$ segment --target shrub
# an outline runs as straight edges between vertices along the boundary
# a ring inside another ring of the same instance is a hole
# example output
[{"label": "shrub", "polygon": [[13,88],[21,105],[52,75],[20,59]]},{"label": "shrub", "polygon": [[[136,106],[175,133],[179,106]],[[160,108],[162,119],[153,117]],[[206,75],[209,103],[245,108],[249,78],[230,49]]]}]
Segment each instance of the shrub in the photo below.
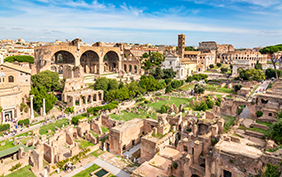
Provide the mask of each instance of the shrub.
[{"label": "shrub", "polygon": [[223,65],[220,63],[215,64],[218,66],[216,67],[221,67]]},{"label": "shrub", "polygon": [[3,131],[11,129],[10,128],[10,124],[1,124],[0,127],[0,132]]},{"label": "shrub", "polygon": [[216,143],[217,145],[218,140],[216,138],[212,137],[211,139],[211,143],[213,147]]},{"label": "shrub", "polygon": [[17,165],[12,166],[11,170],[10,168],[9,171],[13,171],[21,167],[23,165],[20,163],[15,164]]},{"label": "shrub", "polygon": [[161,113],[167,113],[167,110],[169,110],[169,106],[167,105],[162,105],[161,108]]},{"label": "shrub", "polygon": [[24,124],[25,125],[29,125],[29,122],[30,124],[28,117],[27,119],[21,120],[18,121],[18,125],[22,125],[21,126]]},{"label": "shrub", "polygon": [[78,121],[81,119],[85,118],[86,117],[82,115],[79,115],[72,117],[71,122],[72,120],[72,124],[77,125],[78,125]]},{"label": "shrub", "polygon": [[263,112],[261,111],[257,111],[256,113],[257,117],[261,117],[263,114]]},{"label": "shrub", "polygon": [[179,165],[175,162],[173,162],[173,166],[176,170],[178,166]]},{"label": "shrub", "polygon": [[242,87],[242,85],[240,84],[235,84],[234,86],[234,90],[235,92],[239,91]]},{"label": "shrub", "polygon": [[221,70],[222,73],[226,73],[228,70],[228,68],[224,67],[222,67]]},{"label": "shrub", "polygon": [[210,107],[210,109],[213,108],[214,104],[214,103],[209,96],[206,101],[206,103],[209,109]]},{"label": "shrub", "polygon": [[101,110],[109,110],[117,108],[117,107],[119,103],[120,102],[114,101],[112,101],[112,102],[108,104],[103,106],[99,106],[90,108],[87,109],[87,113],[95,115]]},{"label": "shrub", "polygon": [[213,66],[215,65],[211,64],[209,66],[211,69],[215,67]]},{"label": "shrub", "polygon": [[11,63],[15,61],[19,62],[23,62],[34,63],[34,58],[30,56],[24,55],[18,55],[14,56],[10,56],[5,58],[4,61],[5,62],[9,62]]},{"label": "shrub", "polygon": [[208,107],[206,103],[204,102],[199,103],[201,104],[196,104],[195,106],[195,110],[198,111],[203,111],[201,110],[205,111],[209,108]]},{"label": "shrub", "polygon": [[74,107],[67,107],[64,112],[67,114],[68,113],[74,113]]},{"label": "shrub", "polygon": [[186,80],[186,82],[191,82],[195,79],[191,76],[188,76]]},{"label": "shrub", "polygon": [[137,102],[141,102],[145,100],[145,98],[139,98],[135,101]]},{"label": "shrub", "polygon": [[145,104],[149,104],[152,103],[148,100],[145,100],[144,102]]},{"label": "shrub", "polygon": [[154,94],[156,95],[154,96],[161,96],[162,94],[158,92]]},{"label": "shrub", "polygon": [[165,90],[165,93],[168,93],[172,91],[172,86],[170,85],[168,85]]},{"label": "shrub", "polygon": [[221,103],[218,99],[215,104],[220,107]]},{"label": "shrub", "polygon": [[204,85],[200,84],[196,83],[198,84],[195,84],[194,88],[194,92],[197,94],[204,94],[205,90],[205,89]]},{"label": "shrub", "polygon": [[167,78],[166,77],[165,82],[167,85],[171,83],[172,81],[172,79],[171,78]]}]

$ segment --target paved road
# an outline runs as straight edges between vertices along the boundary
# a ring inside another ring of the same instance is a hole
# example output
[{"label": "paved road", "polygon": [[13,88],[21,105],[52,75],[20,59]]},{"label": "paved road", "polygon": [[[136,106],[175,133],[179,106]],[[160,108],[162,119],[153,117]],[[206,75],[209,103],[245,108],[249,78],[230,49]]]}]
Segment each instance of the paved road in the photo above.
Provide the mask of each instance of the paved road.
[{"label": "paved road", "polygon": [[[264,90],[262,89],[266,90],[268,86],[271,81],[269,80],[265,81],[264,82],[264,83],[259,85],[257,89],[256,88],[256,92],[255,90],[252,95],[251,94],[250,98],[257,93],[255,92],[260,93],[264,92],[259,90],[261,89]],[[252,99],[248,99],[250,100],[246,100],[250,102]]]},{"label": "paved road", "polygon": [[98,158],[93,161],[79,168],[64,176],[65,177],[71,177],[86,169],[90,167],[94,164],[96,164],[108,171],[114,175],[118,177],[130,177],[130,174],[118,168],[103,160],[99,158]]}]

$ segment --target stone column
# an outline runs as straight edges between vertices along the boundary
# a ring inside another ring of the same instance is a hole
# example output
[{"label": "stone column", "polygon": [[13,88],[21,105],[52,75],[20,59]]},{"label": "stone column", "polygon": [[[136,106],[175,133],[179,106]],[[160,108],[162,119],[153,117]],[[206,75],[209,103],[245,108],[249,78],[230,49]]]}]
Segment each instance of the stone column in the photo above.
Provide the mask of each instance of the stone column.
[{"label": "stone column", "polygon": [[33,119],[34,119],[34,115],[33,106],[33,99],[34,95],[30,95],[30,107],[31,111],[30,109],[31,113],[30,118]]},{"label": "stone column", "polygon": [[43,116],[46,116],[45,103],[45,98],[43,98]]}]

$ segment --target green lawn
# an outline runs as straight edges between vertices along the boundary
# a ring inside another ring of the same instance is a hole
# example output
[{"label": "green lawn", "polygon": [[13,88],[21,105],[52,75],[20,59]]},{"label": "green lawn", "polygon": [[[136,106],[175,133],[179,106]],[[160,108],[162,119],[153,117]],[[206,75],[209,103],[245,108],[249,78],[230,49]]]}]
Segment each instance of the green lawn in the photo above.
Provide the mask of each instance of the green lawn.
[{"label": "green lawn", "polygon": [[19,170],[9,174],[4,177],[36,177],[30,170],[31,166],[29,165],[26,166],[20,169]]},{"label": "green lawn", "polygon": [[90,130],[89,132],[95,137],[96,137],[96,138],[100,135]]},{"label": "green lawn", "polygon": [[[219,92],[226,93],[231,93],[231,89],[230,89],[223,87],[222,88],[218,85],[214,84],[209,84],[207,85],[206,86],[206,90],[209,91]],[[215,89],[216,87],[217,89],[218,90]]]},{"label": "green lawn", "polygon": [[228,132],[228,131],[230,127],[234,122],[236,118],[236,117],[229,116],[225,115],[220,116],[223,118],[225,122],[224,125],[224,131],[227,132]]},{"label": "green lawn", "polygon": [[100,168],[101,167],[95,164],[93,164],[93,165],[85,170],[84,170],[77,174],[72,177],[89,177],[90,175],[88,174]]},{"label": "green lawn", "polygon": [[97,157],[103,154],[104,153],[106,152],[104,151],[103,151],[100,149],[97,150],[91,153],[91,155]]},{"label": "green lawn", "polygon": [[88,141],[82,140],[80,142],[79,140],[79,145],[78,145],[80,149],[84,149],[90,146],[94,146],[94,144]]},{"label": "green lawn", "polygon": [[[167,104],[171,105],[174,104],[175,104],[177,108],[178,106],[179,108],[180,104],[188,103],[194,98],[187,99],[189,98],[187,98],[171,97],[170,100],[165,101],[159,100],[159,102],[152,103],[147,105],[148,108],[151,107],[158,112],[160,112],[161,106]],[[162,98],[168,99],[168,96],[162,96]]]},{"label": "green lawn", "polygon": [[0,146],[0,151],[13,147],[14,147],[13,142],[13,141],[8,142],[10,141],[7,139],[2,141],[1,140],[0,144],[4,142],[5,142],[5,145],[4,146]]},{"label": "green lawn", "polygon": [[248,130],[260,133],[265,134],[263,135],[268,136],[270,132],[270,130],[266,130],[257,128],[248,128],[242,125],[238,127],[240,128],[238,129],[244,130]]},{"label": "green lawn", "polygon": [[101,126],[102,132],[103,133],[109,132],[109,129],[105,127]]},{"label": "green lawn", "polygon": [[53,131],[53,132],[55,131],[55,127],[57,127],[61,128],[64,123],[65,127],[68,123],[70,121],[67,119],[62,119],[58,120],[54,123],[50,123],[39,128],[41,129],[39,131],[41,135],[46,134],[47,134],[47,133],[49,129]]},{"label": "green lawn", "polygon": [[121,114],[120,115],[114,114],[110,114],[110,116],[112,119],[119,120],[127,121],[131,120],[135,118],[139,118],[143,119],[148,117],[146,116],[151,116],[153,119],[157,119],[157,117],[156,113],[152,114],[148,114],[144,111],[142,110],[138,110],[139,112],[139,114],[137,114],[130,112],[129,113],[125,111],[121,111]]},{"label": "green lawn", "polygon": [[32,137],[26,137],[28,138],[21,139],[20,142],[25,145],[27,141],[31,140],[32,139],[34,138]]},{"label": "green lawn", "polygon": [[190,89],[194,89],[195,84],[187,84],[189,85],[185,85],[179,88],[183,89],[182,90],[186,91]]}]

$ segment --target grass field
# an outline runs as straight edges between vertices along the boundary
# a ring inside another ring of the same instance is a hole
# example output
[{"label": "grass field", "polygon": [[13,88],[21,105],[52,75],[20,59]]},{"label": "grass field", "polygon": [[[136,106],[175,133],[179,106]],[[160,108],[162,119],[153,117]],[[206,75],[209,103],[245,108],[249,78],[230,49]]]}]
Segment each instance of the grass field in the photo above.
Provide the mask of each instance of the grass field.
[{"label": "grass field", "polygon": [[190,89],[194,89],[195,84],[187,84],[189,85],[185,85],[179,88],[183,89],[182,90],[186,91]]},{"label": "grass field", "polygon": [[10,141],[7,139],[2,141],[1,140],[0,144],[4,142],[5,142],[5,145],[4,146],[0,146],[0,151],[13,147],[14,147],[13,142],[13,141],[8,142]]},{"label": "grass field", "polygon": [[4,177],[36,177],[30,170],[31,166],[29,165],[26,166],[20,169],[19,170],[9,174]]},{"label": "grass field", "polygon": [[65,125],[70,121],[67,119],[60,119],[53,123],[50,123],[39,128],[41,129],[39,131],[41,135],[46,134],[47,134],[47,133],[49,129],[53,131],[53,132],[55,131],[55,127],[57,127],[61,128],[63,124]]},{"label": "grass field", "polygon": [[[162,104],[163,105],[168,104],[170,105],[175,104],[177,108],[178,106],[179,108],[180,104],[188,103],[194,98],[187,99],[189,98],[187,98],[171,97],[170,100],[165,101],[159,100],[159,102],[155,102],[155,103],[148,104],[148,108],[151,107],[158,112],[160,112]],[[162,98],[168,99],[168,96],[162,96]]]},{"label": "grass field", "polygon": [[82,140],[77,142],[79,143],[78,144],[80,145],[78,145],[80,149],[84,149],[90,146],[94,146],[94,144],[88,141]]},{"label": "grass field", "polygon": [[72,177],[89,177],[89,173],[90,173],[100,168],[101,167],[95,164],[93,164],[93,165],[85,170],[84,170],[77,174]]},{"label": "grass field", "polygon": [[225,115],[220,116],[223,118],[225,122],[224,123],[224,131],[227,132],[228,132],[229,129],[232,124],[233,126],[234,120],[235,122],[236,117],[229,116]]},{"label": "grass field", "polygon": [[25,145],[27,141],[31,140],[32,139],[34,138],[32,137],[26,137],[28,138],[21,139],[20,142]]},{"label": "grass field", "polygon": [[139,114],[137,114],[130,112],[129,113],[125,111],[121,111],[121,114],[120,115],[114,114],[110,114],[110,117],[113,119],[118,120],[122,120],[127,121],[131,120],[135,118],[139,118],[143,119],[148,117],[146,116],[151,116],[153,119],[157,119],[157,115],[155,113],[153,114],[148,114],[144,111],[143,110],[139,110]]},{"label": "grass field", "polygon": [[[218,85],[214,84],[214,87],[213,84],[208,84],[207,86],[206,84],[206,89],[207,91],[211,91],[225,93],[231,93],[231,89],[226,88],[224,87],[222,88]],[[218,90],[215,89],[216,87],[217,89]]]}]

